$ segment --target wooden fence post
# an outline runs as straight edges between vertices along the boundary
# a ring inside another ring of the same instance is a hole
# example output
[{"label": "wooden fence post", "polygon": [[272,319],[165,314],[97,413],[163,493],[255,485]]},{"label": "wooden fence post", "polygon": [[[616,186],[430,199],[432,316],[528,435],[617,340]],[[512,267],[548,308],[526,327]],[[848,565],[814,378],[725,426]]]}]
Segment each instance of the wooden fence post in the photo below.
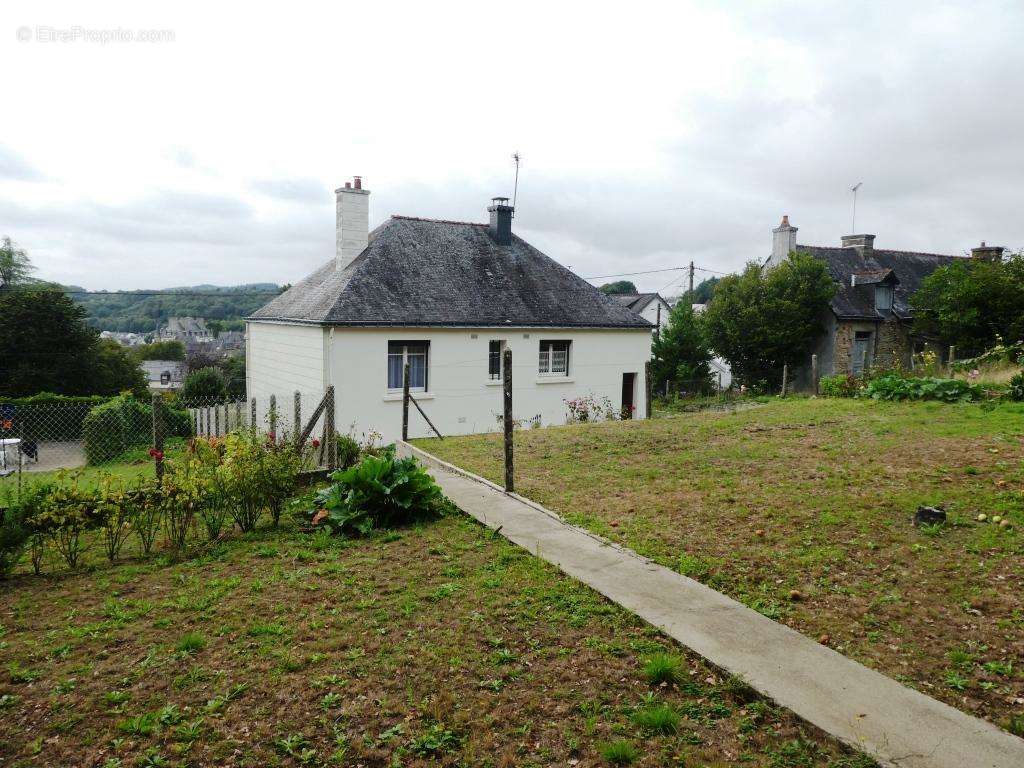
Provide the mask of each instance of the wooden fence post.
[{"label": "wooden fence post", "polygon": [[329,385],[326,392],[325,421],[325,438],[327,445],[327,451],[326,452],[328,469],[332,471],[336,468],[337,460],[337,443],[335,435],[335,391],[333,385]]},{"label": "wooden fence post", "polygon": [[818,396],[819,393],[819,377],[818,358],[817,354],[812,354],[811,359],[812,381],[813,393]]},{"label": "wooden fence post", "polygon": [[241,401],[239,400],[235,402],[235,425],[236,429],[241,429],[243,425],[242,420]]},{"label": "wooden fence post", "polygon": [[276,406],[276,396],[272,393],[269,398],[269,409],[268,413],[269,429],[270,434],[274,435],[274,439],[276,442],[277,413]]},{"label": "wooden fence post", "polygon": [[216,437],[220,436],[220,413],[218,405],[214,404],[212,407],[213,423],[212,437]]},{"label": "wooden fence post", "polygon": [[410,369],[410,363],[405,361],[403,371],[403,394],[402,417],[402,441],[408,441],[408,421],[409,409],[410,387],[409,379]]},{"label": "wooden fence post", "polygon": [[[653,408],[652,404],[653,396],[653,383],[651,375],[651,363],[649,360],[645,362],[645,390],[646,406],[645,411],[647,420],[652,418]],[[660,302],[658,306],[660,314]]]},{"label": "wooden fence post", "polygon": [[513,422],[512,375],[512,355],[510,349],[506,349],[503,354],[503,366],[504,444],[505,479],[505,490],[509,493],[514,492]]},{"label": "wooden fence post", "polygon": [[788,364],[784,364],[783,371],[782,379],[781,396],[785,397],[787,392],[788,376]]},{"label": "wooden fence post", "polygon": [[251,400],[250,429],[255,429],[257,421],[257,400],[254,396]]},{"label": "wooden fence post", "polygon": [[154,452],[155,474],[158,482],[162,481],[164,470],[163,459],[164,437],[164,423],[162,409],[162,398],[157,394],[153,394],[151,399],[152,421],[152,439]]},{"label": "wooden fence post", "polygon": [[948,364],[949,376],[952,377],[953,373],[953,366],[955,361],[956,349],[956,345],[949,345],[949,357]]},{"label": "wooden fence post", "polygon": [[299,391],[294,391],[294,408],[293,431],[293,438],[296,442],[296,447],[299,448],[297,440],[302,430],[301,419],[301,395]]}]

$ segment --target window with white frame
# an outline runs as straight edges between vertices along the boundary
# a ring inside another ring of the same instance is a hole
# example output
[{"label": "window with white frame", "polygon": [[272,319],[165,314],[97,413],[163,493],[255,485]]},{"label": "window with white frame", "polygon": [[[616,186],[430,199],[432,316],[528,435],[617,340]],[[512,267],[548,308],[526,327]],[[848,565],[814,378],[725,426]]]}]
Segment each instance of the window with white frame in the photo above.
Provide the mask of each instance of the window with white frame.
[{"label": "window with white frame", "polygon": [[488,372],[490,380],[499,380],[502,376],[502,357],[505,345],[505,341],[495,340],[489,341],[488,366]]},{"label": "window with white frame", "polygon": [[570,341],[542,340],[539,346],[539,363],[538,372],[540,376],[567,376],[569,368],[569,355]]},{"label": "window with white frame", "polygon": [[426,391],[428,379],[427,373],[429,341],[388,341],[387,386],[389,390],[403,390],[404,364],[409,363],[409,381],[410,389],[414,391]]}]

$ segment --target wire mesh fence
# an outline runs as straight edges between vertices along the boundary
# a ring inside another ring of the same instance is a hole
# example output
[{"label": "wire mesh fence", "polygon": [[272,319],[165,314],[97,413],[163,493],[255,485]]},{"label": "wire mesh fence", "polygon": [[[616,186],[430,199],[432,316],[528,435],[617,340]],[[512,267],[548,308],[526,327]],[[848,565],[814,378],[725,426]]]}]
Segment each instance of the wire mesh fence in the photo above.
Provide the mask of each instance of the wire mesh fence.
[{"label": "wire mesh fence", "polygon": [[327,418],[333,418],[333,403],[327,408],[325,391],[307,393],[291,392],[248,399],[194,398],[188,401],[161,395],[148,400],[125,395],[112,398],[33,398],[17,401],[0,401],[0,483],[16,475],[112,465],[144,465],[153,461],[155,415],[159,417],[162,451],[170,458],[176,450],[183,450],[194,437],[222,437],[241,429],[256,429],[279,442],[296,442],[300,437],[314,449],[317,466],[328,467],[332,452],[324,444],[329,436],[335,440],[333,422],[328,427]]}]

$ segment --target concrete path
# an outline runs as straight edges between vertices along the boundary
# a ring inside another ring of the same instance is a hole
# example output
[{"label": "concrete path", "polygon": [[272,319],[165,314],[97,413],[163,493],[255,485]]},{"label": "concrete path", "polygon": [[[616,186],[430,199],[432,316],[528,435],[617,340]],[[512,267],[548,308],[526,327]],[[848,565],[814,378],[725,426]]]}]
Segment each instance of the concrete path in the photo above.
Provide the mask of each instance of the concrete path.
[{"label": "concrete path", "polygon": [[429,467],[448,497],[460,508],[521,547],[551,563],[653,625],[719,667],[738,676],[766,696],[849,745],[871,755],[883,765],[904,768],[1024,768],[1024,741],[990,724],[908,688],[703,585],[568,523],[543,507],[444,462],[408,444],[398,442],[399,453],[415,455]]}]

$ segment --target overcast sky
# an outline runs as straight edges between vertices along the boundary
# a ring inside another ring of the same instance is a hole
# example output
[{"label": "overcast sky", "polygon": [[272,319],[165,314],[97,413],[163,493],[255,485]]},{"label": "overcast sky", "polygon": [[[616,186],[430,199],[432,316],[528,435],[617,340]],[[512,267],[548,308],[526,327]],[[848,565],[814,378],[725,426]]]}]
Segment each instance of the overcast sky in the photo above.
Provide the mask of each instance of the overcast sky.
[{"label": "overcast sky", "polygon": [[[877,234],[876,246],[962,254],[981,239],[1019,249],[1024,236],[1024,2],[966,2],[646,3],[473,2],[224,4],[214,3],[57,3],[5,1],[0,9],[0,65],[5,113],[0,134],[0,230],[30,252],[41,277],[100,289],[297,280],[334,255],[334,188],[358,173],[370,190],[371,226],[394,214],[483,221],[490,196],[512,194],[512,151],[523,154],[515,231],[583,277],[696,264],[709,270],[732,271],[770,251],[770,230],[786,212],[805,243],[836,244],[851,228],[851,185],[860,182],[856,229]],[[85,37],[115,30],[168,30],[173,40],[100,42]],[[681,272],[636,277],[641,289],[676,291]]]}]

